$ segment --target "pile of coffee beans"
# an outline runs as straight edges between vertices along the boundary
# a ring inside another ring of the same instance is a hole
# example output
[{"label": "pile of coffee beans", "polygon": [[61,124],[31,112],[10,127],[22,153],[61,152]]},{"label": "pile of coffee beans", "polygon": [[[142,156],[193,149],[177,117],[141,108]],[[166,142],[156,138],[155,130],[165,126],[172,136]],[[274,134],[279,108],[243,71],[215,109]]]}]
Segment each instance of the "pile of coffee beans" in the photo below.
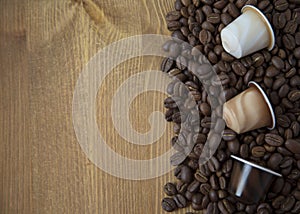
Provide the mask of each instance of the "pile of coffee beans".
[{"label": "pile of coffee beans", "polygon": [[[162,208],[169,212],[189,206],[195,211],[200,210],[210,214],[219,213],[300,213],[300,55],[300,0],[260,0],[175,0],[175,10],[170,12],[166,16],[167,25],[174,39],[166,43],[163,48],[169,53],[169,57],[165,58],[162,63],[161,70],[177,78],[167,86],[167,92],[171,95],[164,102],[167,110],[165,114],[166,120],[174,123],[174,131],[175,135],[171,140],[171,146],[178,151],[172,158],[171,163],[176,166],[174,171],[177,181],[167,183],[163,189],[167,196],[162,201]],[[272,131],[264,128],[238,135],[233,131],[225,127],[225,122],[219,117],[223,114],[217,100],[208,96],[208,92],[222,97],[219,85],[223,89],[225,101],[246,89],[249,81],[255,81],[264,89],[272,104],[276,117],[276,127]],[[220,33],[223,28],[240,15],[241,8],[245,5],[254,5],[262,11],[271,23],[276,37],[275,46],[271,51],[265,49],[240,59],[236,59],[224,51],[221,42]],[[284,175],[280,178],[276,178],[270,190],[264,199],[259,204],[244,204],[228,193],[227,189],[233,164],[230,154],[238,156],[271,169]],[[199,159],[204,149],[204,145],[208,139],[221,142],[211,159],[204,164]],[[218,75],[219,80],[207,88],[204,80],[208,78],[211,72],[205,60],[209,61]],[[191,102],[182,98],[188,96],[192,96],[196,102],[196,108],[191,107]],[[192,68],[195,62],[203,65],[194,72]],[[190,44],[194,48],[188,48],[176,39],[184,41]],[[193,130],[187,128],[185,124],[193,124]],[[181,106],[189,111],[178,110]]]}]

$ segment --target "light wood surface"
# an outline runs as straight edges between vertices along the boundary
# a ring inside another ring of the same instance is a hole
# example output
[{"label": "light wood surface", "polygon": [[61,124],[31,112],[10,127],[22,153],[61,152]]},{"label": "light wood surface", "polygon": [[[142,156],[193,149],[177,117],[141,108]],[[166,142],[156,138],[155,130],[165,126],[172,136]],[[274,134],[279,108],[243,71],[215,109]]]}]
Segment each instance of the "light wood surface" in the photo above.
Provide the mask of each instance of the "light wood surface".
[{"label": "light wood surface", "polygon": [[[151,33],[169,35],[163,16],[173,8],[173,0],[155,0],[151,1],[141,0],[22,0],[0,0],[0,168],[0,214],[26,213],[30,214],[95,213],[124,213],[129,214],[152,213],[163,213],[160,203],[164,195],[162,189],[166,182],[174,179],[172,172],[154,179],[139,181],[126,180],[109,175],[94,165],[83,152],[76,138],[72,123],[72,100],[76,81],[87,62],[100,50],[112,42],[134,35]],[[110,147],[122,155],[134,159],[146,159],[156,157],[169,149],[172,130],[170,123],[161,139],[150,146],[139,146],[128,143],[120,137],[114,128],[109,113],[112,96],[122,82],[132,75],[145,70],[159,68],[161,58],[148,59],[144,57],[130,60],[117,67],[106,78],[98,93],[97,101],[102,103],[97,112],[97,122],[99,127],[105,127],[102,134]],[[133,127],[138,131],[143,133],[149,130],[148,117],[155,110],[164,111],[163,104],[164,94],[151,92],[139,95],[132,104],[130,116]],[[185,209],[176,213],[185,213]]]}]

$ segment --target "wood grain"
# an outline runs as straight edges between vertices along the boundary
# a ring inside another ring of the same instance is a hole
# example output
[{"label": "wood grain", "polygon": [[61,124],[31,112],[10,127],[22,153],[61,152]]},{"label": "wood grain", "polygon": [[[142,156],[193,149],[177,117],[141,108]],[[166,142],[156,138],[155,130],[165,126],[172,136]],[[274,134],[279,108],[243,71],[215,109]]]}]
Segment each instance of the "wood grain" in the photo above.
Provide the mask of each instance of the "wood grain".
[{"label": "wood grain", "polygon": [[[156,0],[152,1],[140,0],[52,0],[29,1],[15,0],[0,0],[0,124],[0,213],[7,214],[24,213],[28,214],[67,213],[128,213],[132,214],[149,213],[163,213],[160,203],[163,196],[162,187],[167,181],[174,180],[171,172],[158,178],[144,181],[136,181],[126,180],[111,176],[95,166],[85,155],[78,144],[72,124],[72,102],[75,85],[81,71],[87,62],[100,50],[110,43],[134,35],[151,33],[169,35],[163,16],[173,8],[173,0]],[[161,154],[169,148],[169,141],[172,135],[170,124],[162,139],[150,146],[137,147],[123,140],[114,129],[108,113],[112,95],[120,83],[128,77],[145,69],[158,69],[161,59],[153,59],[136,58],[127,62],[106,78],[103,86],[99,91],[98,101],[108,108],[98,108],[99,113],[97,119],[98,126],[105,126],[103,135],[111,148],[122,155],[137,159],[152,158]],[[150,129],[147,119],[151,112],[155,110],[164,111],[162,103],[165,94],[148,92],[136,98],[132,104],[130,116],[133,125],[139,132],[145,132]],[[182,210],[177,213],[186,213]]]}]

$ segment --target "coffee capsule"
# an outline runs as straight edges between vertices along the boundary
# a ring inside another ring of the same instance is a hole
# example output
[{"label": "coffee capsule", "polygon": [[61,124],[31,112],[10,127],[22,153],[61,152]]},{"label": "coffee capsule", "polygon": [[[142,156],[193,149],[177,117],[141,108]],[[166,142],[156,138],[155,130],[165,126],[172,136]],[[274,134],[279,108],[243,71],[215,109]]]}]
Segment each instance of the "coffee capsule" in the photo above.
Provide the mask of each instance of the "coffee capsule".
[{"label": "coffee capsule", "polygon": [[250,54],[267,47],[269,51],[272,50],[274,46],[275,42],[275,38],[273,30],[268,20],[260,10],[251,5],[247,5],[242,8],[242,14],[231,23],[227,26],[221,31],[221,35],[222,45],[226,52],[227,52],[238,59],[242,57]]},{"label": "coffee capsule", "polygon": [[271,170],[248,161],[233,155],[230,156],[234,159],[234,163],[228,188],[228,191],[236,197],[240,201],[247,204],[253,204],[263,200],[267,193],[275,177],[282,177],[282,175]]},{"label": "coffee capsule", "polygon": [[275,126],[275,115],[271,104],[268,98],[261,87],[255,82],[251,81],[249,83],[249,88],[228,101],[224,104],[223,109],[223,117],[227,126],[231,129],[237,133],[242,133],[263,127],[267,127],[272,130]]}]

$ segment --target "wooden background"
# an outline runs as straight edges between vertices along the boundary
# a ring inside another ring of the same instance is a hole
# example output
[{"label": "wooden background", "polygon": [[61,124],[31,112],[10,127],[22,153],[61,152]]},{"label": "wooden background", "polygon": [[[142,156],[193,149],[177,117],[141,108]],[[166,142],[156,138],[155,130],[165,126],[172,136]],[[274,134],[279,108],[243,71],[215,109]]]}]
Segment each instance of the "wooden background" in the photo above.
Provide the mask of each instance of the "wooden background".
[{"label": "wooden background", "polygon": [[[72,101],[75,85],[81,71],[85,65],[97,52],[110,43],[129,36],[149,33],[169,35],[163,16],[173,8],[173,0],[122,0],[0,0],[0,152],[0,214],[26,213],[30,214],[65,213],[124,213],[129,214],[152,213],[163,213],[160,203],[164,195],[162,189],[166,182],[174,179],[171,172],[158,178],[144,181],[130,181],[111,176],[98,168],[88,159],[81,149],[77,141],[72,124]],[[173,129],[168,125],[167,130],[159,141],[149,146],[138,146],[130,144],[121,138],[113,127],[110,116],[111,97],[120,84],[130,76],[146,69],[158,69],[161,58],[153,59],[135,58],[119,66],[108,75],[98,93],[97,101],[108,107],[98,109],[97,120],[99,127],[106,127],[103,135],[108,145],[122,155],[136,159],[144,159],[156,157],[169,149]],[[133,126],[140,132],[145,132],[150,129],[147,118],[155,110],[165,111],[162,104],[165,94],[151,92],[140,95],[132,104],[130,116]],[[176,213],[186,213],[182,210]]]}]

